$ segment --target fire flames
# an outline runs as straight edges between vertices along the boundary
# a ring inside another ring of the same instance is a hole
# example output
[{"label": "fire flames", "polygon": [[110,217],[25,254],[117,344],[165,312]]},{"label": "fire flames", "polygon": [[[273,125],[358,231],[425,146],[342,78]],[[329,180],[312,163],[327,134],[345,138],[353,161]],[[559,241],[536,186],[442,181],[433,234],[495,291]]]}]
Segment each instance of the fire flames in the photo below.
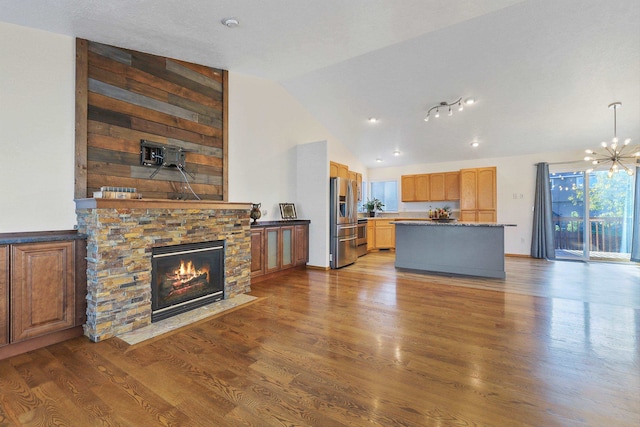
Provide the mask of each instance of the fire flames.
[{"label": "fire flames", "polygon": [[169,277],[173,282],[173,286],[177,287],[194,279],[204,275],[205,278],[208,272],[209,271],[196,269],[191,260],[185,263],[182,259],[181,261],[180,261],[180,268],[174,271],[174,275]]}]

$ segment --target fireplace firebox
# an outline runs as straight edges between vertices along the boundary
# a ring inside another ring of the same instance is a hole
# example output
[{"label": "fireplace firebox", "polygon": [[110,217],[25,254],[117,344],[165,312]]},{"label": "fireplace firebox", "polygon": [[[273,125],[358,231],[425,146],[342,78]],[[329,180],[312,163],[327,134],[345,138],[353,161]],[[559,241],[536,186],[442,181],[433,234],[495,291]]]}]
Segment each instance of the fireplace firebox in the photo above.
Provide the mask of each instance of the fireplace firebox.
[{"label": "fireplace firebox", "polygon": [[223,240],[208,242],[168,246],[152,248],[152,313],[151,320],[154,322],[224,299],[224,258],[225,244]]}]

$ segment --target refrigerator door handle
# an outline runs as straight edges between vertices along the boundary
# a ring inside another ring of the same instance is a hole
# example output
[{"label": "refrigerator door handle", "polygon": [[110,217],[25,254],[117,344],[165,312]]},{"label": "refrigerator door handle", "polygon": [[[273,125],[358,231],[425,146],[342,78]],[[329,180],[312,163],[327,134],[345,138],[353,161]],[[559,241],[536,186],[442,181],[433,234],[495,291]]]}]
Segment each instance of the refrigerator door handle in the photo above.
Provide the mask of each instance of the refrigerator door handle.
[{"label": "refrigerator door handle", "polygon": [[351,237],[342,239],[339,239],[340,242],[350,241],[358,239],[357,238],[357,236],[355,236]]}]

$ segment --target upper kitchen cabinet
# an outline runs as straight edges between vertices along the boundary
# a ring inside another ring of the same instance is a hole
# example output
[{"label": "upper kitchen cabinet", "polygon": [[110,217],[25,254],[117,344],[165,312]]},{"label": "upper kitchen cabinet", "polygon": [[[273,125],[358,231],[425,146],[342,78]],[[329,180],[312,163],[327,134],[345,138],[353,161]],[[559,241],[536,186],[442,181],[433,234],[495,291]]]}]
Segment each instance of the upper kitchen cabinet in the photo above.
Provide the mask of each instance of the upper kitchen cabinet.
[{"label": "upper kitchen cabinet", "polygon": [[452,201],[459,200],[460,196],[459,182],[460,172],[445,172],[440,173],[409,175],[404,175],[401,177],[402,189],[402,202],[408,202],[445,201]]},{"label": "upper kitchen cabinet", "polygon": [[464,169],[460,171],[460,208],[461,214],[460,219],[463,221],[496,222],[497,218],[496,173],[496,167],[487,167],[485,168]]},{"label": "upper kitchen cabinet", "polygon": [[336,162],[330,161],[330,178],[337,177],[344,178],[348,178],[357,182],[357,200],[362,202],[362,174],[350,171],[347,165],[341,164]]}]

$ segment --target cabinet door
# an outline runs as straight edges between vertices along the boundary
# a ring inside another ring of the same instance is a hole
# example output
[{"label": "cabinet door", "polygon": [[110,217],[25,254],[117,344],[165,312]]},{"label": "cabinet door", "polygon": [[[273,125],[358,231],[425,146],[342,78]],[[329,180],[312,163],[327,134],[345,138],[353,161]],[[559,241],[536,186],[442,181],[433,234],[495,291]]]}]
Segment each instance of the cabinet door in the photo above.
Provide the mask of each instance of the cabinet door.
[{"label": "cabinet door", "polygon": [[405,175],[401,177],[401,186],[402,202],[410,202],[415,201],[415,175]]},{"label": "cabinet door", "polygon": [[471,210],[477,208],[477,176],[476,169],[462,169],[460,172],[460,210]]},{"label": "cabinet door", "polygon": [[334,162],[330,162],[330,178],[334,177],[338,177],[338,164]]},{"label": "cabinet door", "polygon": [[349,179],[349,170],[347,165],[339,164],[340,163],[337,164],[338,168],[338,177],[345,178]]},{"label": "cabinet door", "polygon": [[430,201],[430,176],[427,174],[415,175],[415,201]]},{"label": "cabinet door", "polygon": [[460,200],[460,172],[449,172],[445,174],[445,200],[450,201]]},{"label": "cabinet door", "polygon": [[482,222],[495,223],[496,221],[496,211],[494,210],[478,210],[476,216],[477,216],[477,220],[478,222]]},{"label": "cabinet door", "polygon": [[489,168],[479,168],[477,171],[477,208],[483,210],[491,210],[496,209],[496,167],[491,167]]},{"label": "cabinet door", "polygon": [[264,255],[266,263],[265,264],[265,273],[268,273],[280,270],[281,263],[280,254],[280,227],[264,228],[264,245],[265,251]]},{"label": "cabinet door", "polygon": [[289,268],[294,266],[294,226],[284,226],[280,228],[281,237],[280,238],[281,245],[280,247],[281,269]]},{"label": "cabinet door", "polygon": [[295,266],[308,264],[309,244],[309,229],[308,225],[295,225],[295,236],[294,240],[295,244]]},{"label": "cabinet door", "polygon": [[375,231],[374,220],[369,220],[367,223],[367,250],[370,251],[376,247],[375,244]]},{"label": "cabinet door", "polygon": [[390,224],[391,220],[376,220],[375,232],[376,236],[375,243],[377,249],[388,249],[395,248],[395,225]]},{"label": "cabinet door", "polygon": [[264,246],[264,231],[263,227],[258,229],[251,229],[251,276],[255,277],[264,274],[265,269]]},{"label": "cabinet door", "polygon": [[9,343],[9,314],[8,310],[9,302],[8,281],[9,277],[9,247],[5,245],[0,247],[0,347]]},{"label": "cabinet door", "polygon": [[460,220],[464,222],[476,222],[477,220],[476,210],[461,210],[460,215]]},{"label": "cabinet door", "polygon": [[445,200],[445,177],[444,173],[435,173],[429,175],[430,185],[430,201],[441,201]]},{"label": "cabinet door", "polygon": [[69,328],[74,325],[75,311],[75,282],[74,259],[74,243],[69,241],[13,245],[11,249],[11,273],[10,282],[11,304],[11,341],[16,342],[53,332]]}]

